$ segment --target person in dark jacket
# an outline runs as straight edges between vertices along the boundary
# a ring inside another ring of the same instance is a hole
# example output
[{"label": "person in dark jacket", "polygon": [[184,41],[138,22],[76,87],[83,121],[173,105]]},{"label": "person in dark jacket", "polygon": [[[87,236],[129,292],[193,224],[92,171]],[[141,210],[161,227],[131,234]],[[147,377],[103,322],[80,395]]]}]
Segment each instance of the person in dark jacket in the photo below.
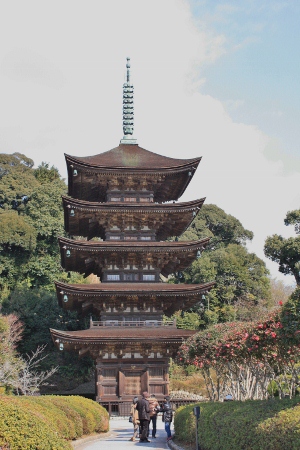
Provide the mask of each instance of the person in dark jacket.
[{"label": "person in dark jacket", "polygon": [[147,438],[148,434],[150,418],[150,411],[149,404],[148,400],[149,396],[148,392],[143,392],[142,395],[142,399],[137,402],[137,404],[136,408],[139,414],[140,427],[141,433],[140,438],[140,442],[152,442]]},{"label": "person in dark jacket", "polygon": [[173,417],[172,405],[171,405],[169,396],[165,396],[167,397],[164,397],[164,403],[161,407],[159,411],[163,413],[163,415],[162,419],[165,424],[165,430],[167,434],[167,440],[168,442],[172,438],[171,433],[171,429],[170,429]]}]

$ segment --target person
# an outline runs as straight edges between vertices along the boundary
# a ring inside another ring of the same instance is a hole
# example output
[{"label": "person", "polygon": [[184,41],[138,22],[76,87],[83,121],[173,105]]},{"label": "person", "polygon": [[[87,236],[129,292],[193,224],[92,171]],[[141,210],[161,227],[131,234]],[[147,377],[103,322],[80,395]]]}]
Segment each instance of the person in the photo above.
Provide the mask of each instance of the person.
[{"label": "person", "polygon": [[161,407],[159,411],[163,413],[163,415],[162,419],[165,424],[165,430],[167,434],[167,440],[168,442],[171,438],[172,440],[171,431],[171,426],[173,415],[172,406],[170,402],[170,396],[165,396],[164,399],[164,403]]},{"label": "person", "polygon": [[155,396],[155,394],[151,394],[149,400],[150,418],[149,427],[152,421],[152,438],[156,438],[156,431],[157,417],[157,413],[160,408],[159,409],[159,404]]},{"label": "person", "polygon": [[140,438],[140,442],[151,442],[148,438],[148,432],[149,428],[150,416],[149,402],[148,400],[149,396],[148,392],[143,392],[142,395],[142,399],[138,401],[136,407],[138,411],[140,424],[140,432],[141,430]]},{"label": "person", "polygon": [[131,406],[130,414],[132,418],[132,420],[134,431],[133,435],[130,439],[130,441],[135,441],[137,436],[139,432],[139,425],[140,423],[139,418],[139,414],[136,407],[137,406],[138,398],[139,397],[134,397],[133,400],[133,402]]}]

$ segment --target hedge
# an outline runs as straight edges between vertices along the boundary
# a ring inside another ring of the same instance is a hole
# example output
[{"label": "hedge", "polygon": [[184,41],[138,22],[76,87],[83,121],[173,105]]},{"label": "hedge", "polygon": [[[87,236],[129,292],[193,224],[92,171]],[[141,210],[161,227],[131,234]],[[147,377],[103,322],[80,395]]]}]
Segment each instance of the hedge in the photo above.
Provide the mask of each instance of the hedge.
[{"label": "hedge", "polygon": [[86,434],[109,431],[109,417],[107,411],[94,401],[82,397],[72,396],[47,396],[31,397],[25,396],[21,397],[0,395],[0,446],[1,450],[68,450],[73,449],[69,441],[76,439]]},{"label": "hedge", "polygon": [[300,450],[300,408],[299,397],[291,399],[276,399],[239,402],[235,401],[221,403],[213,402],[196,404],[178,408],[175,415],[174,424],[176,441],[183,444],[189,444],[195,446],[196,438],[196,421],[193,411],[195,405],[200,406],[201,413],[198,425],[198,440],[201,450],[280,450],[284,448],[290,450]]}]

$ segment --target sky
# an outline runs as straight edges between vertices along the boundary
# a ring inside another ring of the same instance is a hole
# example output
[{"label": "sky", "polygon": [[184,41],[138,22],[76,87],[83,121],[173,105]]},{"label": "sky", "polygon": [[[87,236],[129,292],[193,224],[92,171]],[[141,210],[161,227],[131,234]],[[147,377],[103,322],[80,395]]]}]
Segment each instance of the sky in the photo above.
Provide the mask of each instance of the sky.
[{"label": "sky", "polygon": [[11,0],[0,4],[0,153],[20,152],[33,159],[36,167],[43,161],[58,168],[62,176],[66,178],[65,153],[75,156],[95,155],[116,147],[122,138],[122,87],[125,80],[126,57],[131,57],[131,76],[135,90],[135,117],[134,134],[141,147],[166,156],[178,158],[202,157],[202,161],[181,201],[206,197],[206,203],[215,204],[241,221],[244,227],[254,232],[254,239],[247,247],[264,260],[273,278],[292,284],[294,278],[279,273],[277,265],[264,257],[263,248],[266,237],[275,234],[295,236],[293,228],[284,226],[286,212],[300,207],[300,21],[300,2],[296,0],[86,0],[32,1]]}]

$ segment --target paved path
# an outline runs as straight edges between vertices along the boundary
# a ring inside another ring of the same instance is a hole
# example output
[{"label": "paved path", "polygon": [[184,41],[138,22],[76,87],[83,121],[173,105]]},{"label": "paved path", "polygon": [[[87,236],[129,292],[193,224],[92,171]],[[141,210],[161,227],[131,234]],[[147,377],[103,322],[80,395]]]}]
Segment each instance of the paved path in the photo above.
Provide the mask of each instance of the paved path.
[{"label": "paved path", "polygon": [[[140,443],[138,440],[134,442],[128,440],[133,434],[133,426],[127,419],[121,418],[112,418],[110,421],[110,432],[97,437],[88,438],[74,442],[73,447],[77,450],[98,450],[102,449],[107,450],[114,450],[119,449],[130,450],[128,449],[135,450],[148,448],[150,449],[165,450],[169,448],[166,441],[167,435],[164,429],[164,424],[159,415],[157,422],[157,436],[154,440],[150,437],[151,443]],[[175,432],[172,428],[172,434]],[[150,435],[151,437],[151,429],[150,431]]]}]

